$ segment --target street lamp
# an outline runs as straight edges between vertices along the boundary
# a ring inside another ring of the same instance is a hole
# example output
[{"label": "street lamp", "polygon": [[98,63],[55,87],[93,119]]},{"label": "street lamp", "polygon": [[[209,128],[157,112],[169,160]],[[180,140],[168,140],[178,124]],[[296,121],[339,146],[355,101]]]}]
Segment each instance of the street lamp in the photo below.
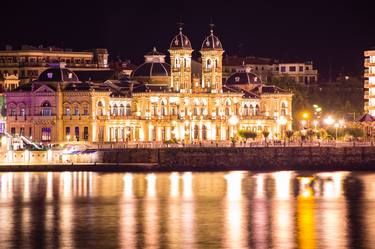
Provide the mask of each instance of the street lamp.
[{"label": "street lamp", "polygon": [[335,121],[332,117],[333,116],[329,116],[324,119],[324,123],[328,125],[332,125]]},{"label": "street lamp", "polygon": [[287,120],[284,116],[280,116],[278,120],[279,125],[281,125],[281,135],[283,139],[285,136],[285,130],[287,122]]},{"label": "street lamp", "polygon": [[319,122],[317,121],[319,120],[315,120],[313,121],[314,129],[315,130],[317,130],[317,126]]},{"label": "street lamp", "polygon": [[338,132],[338,129],[340,125],[338,124],[340,123],[336,123],[334,124],[335,132],[335,136],[336,138],[335,138],[337,142],[337,137],[338,133],[337,135]]}]

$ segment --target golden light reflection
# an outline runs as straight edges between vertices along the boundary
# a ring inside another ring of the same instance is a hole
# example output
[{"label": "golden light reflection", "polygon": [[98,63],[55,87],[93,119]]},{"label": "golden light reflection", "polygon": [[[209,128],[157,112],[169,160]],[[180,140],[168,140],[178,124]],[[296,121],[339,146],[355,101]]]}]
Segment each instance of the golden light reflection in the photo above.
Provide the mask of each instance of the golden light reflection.
[{"label": "golden light reflection", "polygon": [[72,173],[70,172],[62,172],[61,175],[62,179],[63,191],[63,196],[66,197],[71,197],[72,195]]},{"label": "golden light reflection", "polygon": [[13,173],[2,173],[1,176],[1,190],[0,188],[1,194],[0,193],[1,199],[3,199],[12,198],[13,194]]},{"label": "golden light reflection", "polygon": [[258,198],[263,198],[265,193],[264,192],[264,178],[265,178],[264,174],[258,174],[255,176],[256,182],[256,189],[255,196]]},{"label": "golden light reflection", "polygon": [[243,217],[243,209],[242,190],[242,186],[243,172],[232,172],[225,175],[226,183],[226,195],[225,214],[226,218],[225,239],[225,248],[231,248],[234,244],[238,248],[242,248],[246,247],[246,235],[245,222],[247,219]]},{"label": "golden light reflection", "polygon": [[145,200],[144,213],[145,223],[144,221],[145,237],[145,244],[144,248],[154,248],[158,245],[159,237],[159,222],[158,203],[158,199],[156,199],[156,175],[152,173],[153,174],[147,174],[146,178],[147,182],[147,195]]},{"label": "golden light reflection", "polygon": [[126,173],[123,178],[124,184],[124,190],[123,190],[125,198],[126,197],[133,197],[133,178],[132,174],[128,173]]},{"label": "golden light reflection", "polygon": [[137,231],[136,221],[137,201],[132,197],[134,196],[133,191],[133,175],[127,172],[123,177],[123,194],[120,203],[119,202],[120,208],[120,215],[119,222],[120,224],[119,233],[121,248],[136,248],[137,236],[136,229]]},{"label": "golden light reflection", "polygon": [[285,171],[281,171],[283,172],[276,172],[272,174],[272,175],[275,180],[275,185],[276,197],[283,200],[288,199],[291,197],[290,192],[290,185],[293,174],[293,172]]},{"label": "golden light reflection", "polygon": [[30,173],[26,172],[24,173],[23,174],[24,177],[23,182],[24,189],[23,193],[23,197],[24,201],[28,201],[30,198]]},{"label": "golden light reflection", "polygon": [[191,172],[185,172],[182,177],[183,181],[183,196],[185,199],[188,198],[192,198],[193,196],[193,176]]},{"label": "golden light reflection", "polygon": [[346,172],[331,172],[329,173],[321,173],[317,174],[317,175],[322,182],[323,188],[323,197],[326,198],[338,198],[342,197],[342,191],[343,181],[345,178],[347,174]]},{"label": "golden light reflection", "polygon": [[170,196],[173,197],[178,197],[179,193],[179,174],[176,172],[172,172],[170,176]]},{"label": "golden light reflection", "polygon": [[297,198],[297,232],[298,242],[299,248],[304,249],[311,249],[316,248],[315,219],[315,203],[313,191],[311,185],[313,178],[311,177],[302,177],[298,180],[300,180],[300,194]]},{"label": "golden light reflection", "polygon": [[51,201],[53,196],[53,174],[52,172],[48,172],[47,174],[47,178],[46,195],[46,199],[49,201]]},{"label": "golden light reflection", "polygon": [[147,196],[150,197],[156,197],[156,176],[153,172],[152,174],[148,174],[146,177],[147,183]]}]

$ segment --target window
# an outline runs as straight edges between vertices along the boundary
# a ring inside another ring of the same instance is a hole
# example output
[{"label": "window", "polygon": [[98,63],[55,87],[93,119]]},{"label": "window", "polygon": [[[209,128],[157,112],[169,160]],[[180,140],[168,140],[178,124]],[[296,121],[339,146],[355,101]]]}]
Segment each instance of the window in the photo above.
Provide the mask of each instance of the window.
[{"label": "window", "polygon": [[281,72],[286,72],[286,67],[285,66],[281,66],[280,69]]},{"label": "window", "polygon": [[10,112],[10,116],[16,116],[16,108],[11,108]]},{"label": "window", "polygon": [[296,70],[296,66],[290,66],[289,69],[290,72],[295,72]]},{"label": "window", "polygon": [[25,108],[21,108],[20,111],[20,116],[24,117],[25,116],[26,116]]},{"label": "window", "polygon": [[26,128],[22,127],[20,129],[20,135],[23,136],[25,135],[25,129]]},{"label": "window", "polygon": [[285,102],[284,101],[281,105],[281,116],[285,116],[287,113],[287,106]]},{"label": "window", "polygon": [[79,141],[79,127],[75,127],[75,137],[76,141]]},{"label": "window", "polygon": [[120,116],[124,116],[125,114],[125,108],[123,104],[121,104],[119,110],[119,114]]},{"label": "window", "polygon": [[89,111],[87,106],[85,106],[83,110],[83,114],[84,116],[88,116],[89,115]]},{"label": "window", "polygon": [[11,134],[14,135],[16,134],[16,129],[17,128],[13,127],[11,129]]},{"label": "window", "polygon": [[162,102],[161,105],[161,116],[163,116],[167,115],[167,112],[166,107],[164,102]]},{"label": "window", "polygon": [[42,141],[50,141],[51,139],[51,128],[42,128]]},{"label": "window", "polygon": [[206,64],[206,68],[209,69],[212,67],[211,63],[211,59],[207,59]]},{"label": "window", "polygon": [[68,107],[66,107],[65,111],[65,115],[69,116],[71,113],[70,112],[70,108]]},{"label": "window", "polygon": [[42,105],[42,116],[50,116],[52,115],[52,111],[51,104],[47,101],[45,101]]},{"label": "window", "polygon": [[299,71],[302,72],[303,72],[303,68],[305,68],[303,66],[299,66]]},{"label": "window", "polygon": [[79,115],[79,108],[80,107],[76,106],[74,108],[74,115],[77,116]]},{"label": "window", "polygon": [[118,108],[116,104],[113,106],[113,108],[112,115],[115,116],[119,115],[118,114]]},{"label": "window", "polygon": [[97,115],[99,116],[103,116],[104,114],[104,110],[103,112],[104,107],[102,102],[100,100],[97,105]]},{"label": "window", "polygon": [[65,132],[65,134],[68,141],[70,138],[70,127],[66,127]]},{"label": "window", "polygon": [[204,124],[202,127],[202,140],[207,140],[207,128]]},{"label": "window", "polygon": [[126,116],[130,116],[131,114],[131,107],[129,103],[126,105]]},{"label": "window", "polygon": [[29,127],[29,135],[31,138],[32,134],[32,127]]},{"label": "window", "polygon": [[83,139],[86,141],[88,141],[89,136],[89,132],[88,127],[84,127],[84,132]]},{"label": "window", "polygon": [[199,129],[198,125],[195,125],[194,128],[194,139],[198,139],[199,137]]},{"label": "window", "polygon": [[230,104],[228,100],[226,103],[225,111],[225,115],[228,116],[230,115]]}]

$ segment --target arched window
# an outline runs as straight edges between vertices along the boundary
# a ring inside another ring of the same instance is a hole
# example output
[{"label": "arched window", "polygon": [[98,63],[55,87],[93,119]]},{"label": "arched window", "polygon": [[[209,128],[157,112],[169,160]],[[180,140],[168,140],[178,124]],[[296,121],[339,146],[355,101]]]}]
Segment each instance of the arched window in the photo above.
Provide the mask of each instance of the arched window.
[{"label": "arched window", "polygon": [[230,115],[230,102],[228,101],[226,101],[225,111],[225,115],[228,116]]},{"label": "arched window", "polygon": [[195,125],[194,128],[194,139],[199,139],[199,129],[198,125]]},{"label": "arched window", "polygon": [[123,104],[121,104],[119,110],[119,114],[120,116],[124,116],[125,114],[125,108]]},{"label": "arched window", "polygon": [[52,110],[51,105],[49,101],[45,101],[44,103],[43,101],[41,115],[44,116],[51,116],[52,114]]},{"label": "arched window", "polygon": [[70,114],[71,116],[71,110],[69,105],[65,105],[64,111],[65,115],[69,116]]},{"label": "arched window", "polygon": [[202,140],[207,140],[207,128],[204,124],[202,127]]},{"label": "arched window", "polygon": [[180,59],[179,58],[175,58],[175,66],[176,68],[180,68]]},{"label": "arched window", "polygon": [[166,106],[163,100],[161,103],[161,116],[166,116],[167,114]]},{"label": "arched window", "polygon": [[249,108],[247,104],[246,103],[243,107],[243,116],[249,116]]},{"label": "arched window", "polygon": [[99,116],[103,116],[104,114],[104,106],[102,102],[100,100],[97,104],[97,115]]},{"label": "arched window", "polygon": [[259,115],[259,105],[256,105],[255,108],[255,114],[256,116]]},{"label": "arched window", "polygon": [[42,137],[42,139],[40,140],[45,141],[50,141],[51,139],[51,128],[47,127],[45,127],[41,129]]},{"label": "arched window", "polygon": [[211,59],[207,59],[206,64],[206,68],[209,69],[213,66],[212,65]]},{"label": "arched window", "polygon": [[112,116],[113,115],[114,116],[118,116],[118,108],[116,104],[113,106]]},{"label": "arched window", "polygon": [[77,116],[79,115],[79,107],[77,104],[74,108],[74,115]]},{"label": "arched window", "polygon": [[131,106],[128,102],[126,105],[126,116],[130,116],[131,114]]},{"label": "arched window", "polygon": [[281,116],[285,116],[287,113],[287,106],[285,102],[282,102],[281,107]]}]

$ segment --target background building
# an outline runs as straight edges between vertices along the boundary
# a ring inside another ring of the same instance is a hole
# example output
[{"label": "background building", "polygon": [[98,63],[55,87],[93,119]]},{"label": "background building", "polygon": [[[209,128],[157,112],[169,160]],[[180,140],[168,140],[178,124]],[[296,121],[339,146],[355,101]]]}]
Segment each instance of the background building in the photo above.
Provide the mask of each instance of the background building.
[{"label": "background building", "polygon": [[300,63],[292,62],[288,63],[280,62],[278,60],[267,58],[260,58],[248,56],[249,57],[227,56],[223,60],[224,73],[223,74],[224,80],[228,77],[233,73],[237,71],[242,67],[246,67],[250,68],[252,72],[256,74],[266,83],[272,83],[273,80],[283,78],[287,78],[294,81],[298,83],[309,85],[317,82],[318,78],[318,72],[313,66],[313,62],[306,62]]},{"label": "background building", "polygon": [[365,76],[364,89],[365,87],[364,96],[365,101],[364,106],[365,112],[369,113],[370,115],[375,116],[375,50],[370,50],[364,52],[365,60],[364,65],[365,67],[364,78]]},{"label": "background building", "polygon": [[19,50],[13,50],[11,46],[7,46],[5,50],[0,51],[0,75],[14,75],[18,77],[21,83],[27,83],[38,78],[41,73],[52,65],[60,63],[66,63],[66,66],[74,71],[89,70],[109,70],[108,61],[108,51],[105,49],[95,49],[92,51],[83,51],[79,52],[68,49],[64,49],[53,47],[44,47],[42,46],[36,47],[24,45]]}]

